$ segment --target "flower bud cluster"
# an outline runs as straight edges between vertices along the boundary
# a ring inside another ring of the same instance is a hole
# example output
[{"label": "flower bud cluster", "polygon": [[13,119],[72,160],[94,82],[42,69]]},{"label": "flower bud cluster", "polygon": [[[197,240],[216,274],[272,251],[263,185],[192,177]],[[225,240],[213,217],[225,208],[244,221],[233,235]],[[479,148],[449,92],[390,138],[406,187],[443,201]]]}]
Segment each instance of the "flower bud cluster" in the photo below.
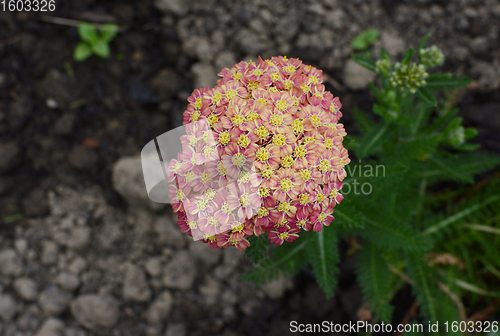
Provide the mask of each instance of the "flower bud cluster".
[{"label": "flower bud cluster", "polygon": [[444,55],[442,51],[436,46],[434,46],[427,48],[423,48],[419,50],[419,56],[421,63],[428,67],[432,67],[441,66],[444,62]]},{"label": "flower bud cluster", "polygon": [[418,88],[425,85],[428,74],[424,65],[422,64],[417,65],[416,63],[412,62],[408,64],[402,64],[398,62],[395,64],[394,71],[392,72],[389,80],[392,85],[402,91],[408,89],[411,93],[415,93]]}]

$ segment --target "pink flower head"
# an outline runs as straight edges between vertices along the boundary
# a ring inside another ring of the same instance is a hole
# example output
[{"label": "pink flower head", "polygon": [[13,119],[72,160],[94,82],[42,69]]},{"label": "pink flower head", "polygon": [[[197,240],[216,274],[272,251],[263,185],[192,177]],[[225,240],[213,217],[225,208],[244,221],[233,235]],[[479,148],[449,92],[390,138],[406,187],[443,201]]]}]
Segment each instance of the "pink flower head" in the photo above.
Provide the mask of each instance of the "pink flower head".
[{"label": "pink flower head", "polygon": [[210,248],[225,248],[233,245],[241,251],[249,246],[248,237],[266,233],[271,243],[279,245],[296,240],[301,230],[319,231],[331,223],[333,210],[344,198],[340,191],[346,174],[345,166],[351,161],[342,141],[347,132],[339,121],[342,115],[340,100],[327,91],[323,83],[323,72],[297,59],[279,56],[268,60],[259,58],[257,62],[239,62],[231,68],[222,70],[216,87],[195,90],[188,100],[188,105],[182,119],[188,134],[180,139],[183,149],[176,159],[170,161],[167,167],[167,179],[171,184],[168,191],[174,211],[178,213],[180,231],[209,244]]}]

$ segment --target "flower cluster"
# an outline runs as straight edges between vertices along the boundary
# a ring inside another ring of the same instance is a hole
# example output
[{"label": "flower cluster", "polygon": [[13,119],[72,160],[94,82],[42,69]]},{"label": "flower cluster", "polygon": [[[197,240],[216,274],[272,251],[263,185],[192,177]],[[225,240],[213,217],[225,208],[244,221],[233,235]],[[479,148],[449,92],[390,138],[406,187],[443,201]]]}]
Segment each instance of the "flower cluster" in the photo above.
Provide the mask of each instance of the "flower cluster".
[{"label": "flower cluster", "polygon": [[428,74],[424,65],[422,64],[417,65],[416,63],[412,62],[408,64],[403,64],[399,63],[396,63],[393,71],[390,77],[390,81],[393,86],[400,89],[402,91],[408,89],[411,93],[415,93],[418,87],[425,85]]},{"label": "flower cluster", "polygon": [[320,231],[332,221],[334,208],[344,198],[340,192],[346,172],[344,168],[350,161],[347,151],[343,146],[343,139],[346,134],[343,125],[338,123],[342,115],[340,100],[322,86],[323,72],[296,59],[279,56],[271,59],[238,63],[230,69],[223,69],[216,87],[196,89],[188,99],[189,104],[183,116],[187,134],[182,137],[182,152],[168,164],[168,180],[175,183],[168,187],[174,211],[178,213],[178,224],[182,231],[209,244],[212,249],[235,246],[241,251],[250,245],[246,238],[267,233],[270,242],[278,245],[296,240],[301,230]]},{"label": "flower cluster", "polygon": [[441,66],[444,62],[444,55],[442,51],[436,46],[431,46],[433,47],[425,48],[421,48],[419,51],[419,56],[421,63],[428,67],[432,67]]}]

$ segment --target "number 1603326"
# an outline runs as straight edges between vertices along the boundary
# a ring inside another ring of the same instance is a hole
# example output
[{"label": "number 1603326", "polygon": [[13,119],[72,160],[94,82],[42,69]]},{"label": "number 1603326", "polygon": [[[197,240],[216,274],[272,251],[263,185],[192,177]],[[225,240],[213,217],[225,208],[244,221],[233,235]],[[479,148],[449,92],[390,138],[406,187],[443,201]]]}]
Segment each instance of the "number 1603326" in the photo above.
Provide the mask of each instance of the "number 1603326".
[{"label": "number 1603326", "polygon": [[56,7],[55,0],[0,0],[0,7],[5,11],[12,11],[10,12],[19,11],[23,11],[30,12],[28,11],[39,12],[44,12],[55,11]]}]

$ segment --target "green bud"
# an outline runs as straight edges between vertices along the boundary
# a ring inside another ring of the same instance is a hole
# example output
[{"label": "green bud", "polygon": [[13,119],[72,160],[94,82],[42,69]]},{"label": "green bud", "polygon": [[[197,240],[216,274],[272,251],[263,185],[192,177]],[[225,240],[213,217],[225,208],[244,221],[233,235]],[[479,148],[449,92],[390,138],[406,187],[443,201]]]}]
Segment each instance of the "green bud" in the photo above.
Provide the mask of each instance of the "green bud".
[{"label": "green bud", "polygon": [[426,79],[428,75],[425,68],[422,64],[418,65],[412,61],[411,63],[407,64],[396,63],[393,71],[390,77],[390,82],[393,86],[401,91],[409,90],[411,93],[415,93],[418,87],[424,86],[426,83]]},{"label": "green bud", "polygon": [[423,48],[419,50],[419,56],[421,63],[428,67],[432,67],[441,66],[444,62],[444,55],[442,51],[436,46],[434,46],[427,48]]},{"label": "green bud", "polygon": [[392,65],[390,61],[389,60],[384,58],[385,59],[380,59],[376,61],[376,73],[381,74],[387,76],[389,75]]}]

